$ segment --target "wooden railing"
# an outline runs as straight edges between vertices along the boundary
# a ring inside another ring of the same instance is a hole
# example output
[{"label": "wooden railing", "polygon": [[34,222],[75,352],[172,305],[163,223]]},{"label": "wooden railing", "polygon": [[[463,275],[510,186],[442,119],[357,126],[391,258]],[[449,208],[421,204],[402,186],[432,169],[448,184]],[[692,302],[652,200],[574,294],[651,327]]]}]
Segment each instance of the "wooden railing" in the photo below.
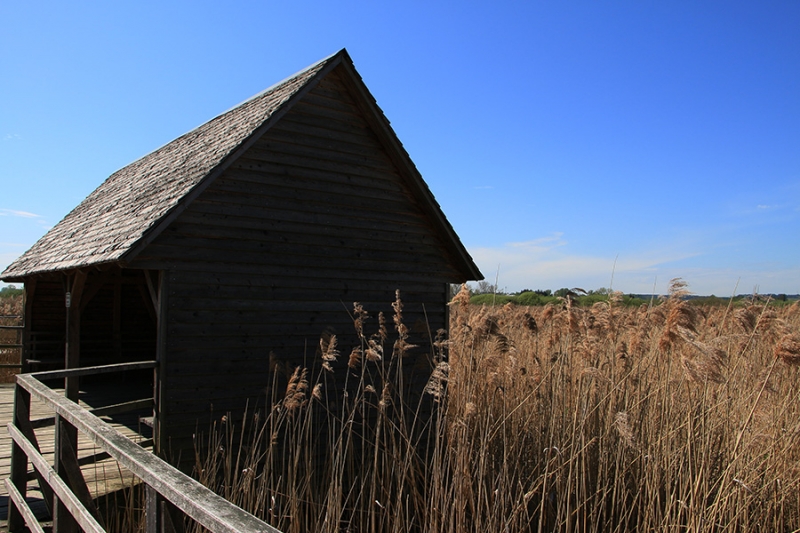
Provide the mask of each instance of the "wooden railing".
[{"label": "wooden railing", "polygon": [[[23,316],[19,315],[9,315],[5,316],[0,316],[0,320],[11,320],[20,324],[15,325],[6,325],[0,324],[0,331],[6,330],[7,331],[13,331],[17,332],[17,342],[0,344],[0,349],[15,349],[20,351],[23,345],[19,338],[19,334],[24,331],[24,325],[21,325]],[[21,359],[19,363],[0,363],[0,368],[22,368]]]},{"label": "wooden railing", "polygon": [[[8,523],[10,532],[23,531],[26,524],[31,531],[43,531],[34,514],[25,501],[29,462],[33,465],[43,497],[53,518],[53,530],[57,532],[70,530],[76,524],[84,531],[101,533],[105,531],[78,463],[76,446],[78,430],[146,485],[146,532],[154,533],[176,529],[167,509],[171,507],[188,516],[212,533],[256,532],[281,533],[276,529],[218,495],[126,437],[96,415],[107,414],[108,409],[94,414],[45,385],[41,381],[156,367],[156,362],[150,361],[18,375],[15,393],[14,423],[8,424],[8,430],[13,439],[11,477],[5,481],[10,497]],[[41,453],[30,417],[31,397],[39,399],[54,411],[56,428],[55,447],[55,466],[51,466]],[[141,408],[142,402],[130,402],[113,406],[117,412],[136,405]],[[72,439],[63,437],[72,434]]]}]

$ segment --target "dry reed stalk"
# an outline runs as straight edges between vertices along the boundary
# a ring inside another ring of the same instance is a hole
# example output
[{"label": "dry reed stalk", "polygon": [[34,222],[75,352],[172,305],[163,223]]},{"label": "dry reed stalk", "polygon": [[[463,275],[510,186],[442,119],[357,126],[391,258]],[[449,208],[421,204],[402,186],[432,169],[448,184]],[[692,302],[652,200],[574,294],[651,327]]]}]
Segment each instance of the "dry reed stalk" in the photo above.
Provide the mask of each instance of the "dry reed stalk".
[{"label": "dry reed stalk", "polygon": [[[794,367],[775,363],[794,356],[799,316],[791,309],[777,309],[768,324],[754,325],[742,352],[735,349],[743,328],[739,320],[725,320],[724,309],[693,310],[678,297],[687,287],[679,282],[662,306],[636,310],[613,305],[588,311],[566,303],[563,309],[470,306],[466,298],[452,305],[451,339],[437,347],[437,374],[428,380],[434,410],[424,448],[419,441],[417,407],[407,406],[397,366],[402,358],[373,360],[362,354],[360,376],[348,370],[348,376],[359,380],[340,404],[326,404],[335,396],[330,389],[291,416],[282,407],[261,420],[263,440],[248,444],[258,465],[254,471],[247,462],[233,489],[245,494],[272,523],[288,531],[391,531],[450,532],[476,530],[501,531],[657,531],[698,530],[733,531],[758,530],[792,531],[800,528],[800,388]],[[309,459],[319,449],[315,433],[325,426],[326,466],[312,469]],[[363,331],[363,349],[392,341]],[[690,364],[697,383],[690,385],[683,374],[681,358]],[[408,332],[394,325],[397,337]],[[402,303],[394,311],[402,321]],[[245,490],[244,482],[259,484]],[[371,416],[375,425],[363,424]]]},{"label": "dry reed stalk", "polygon": [[782,337],[776,345],[774,350],[775,356],[788,365],[796,366],[800,366],[800,335],[793,333],[789,333]]}]

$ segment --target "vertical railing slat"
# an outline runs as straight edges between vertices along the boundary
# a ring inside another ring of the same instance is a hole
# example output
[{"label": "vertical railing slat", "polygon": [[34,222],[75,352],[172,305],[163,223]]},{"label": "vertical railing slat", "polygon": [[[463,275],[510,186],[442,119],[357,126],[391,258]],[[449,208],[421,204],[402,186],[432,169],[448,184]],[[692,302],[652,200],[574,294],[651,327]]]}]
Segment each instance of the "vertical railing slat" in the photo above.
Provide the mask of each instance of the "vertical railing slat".
[{"label": "vertical railing slat", "polygon": [[[17,379],[17,396],[14,423],[7,425],[16,449],[11,483],[24,494],[27,482],[27,462],[31,462],[42,479],[40,483],[43,491],[48,487],[69,514],[83,530],[99,533],[104,531],[91,504],[91,496],[79,469],[76,450],[63,442],[57,445],[56,457],[65,473],[60,477],[40,454],[30,419],[30,402],[32,395],[44,402],[56,413],[56,427],[61,434],[75,430],[83,433],[147,486],[147,510],[146,521],[147,533],[172,533],[186,515],[213,533],[237,533],[242,531],[276,533],[280,531],[221,497],[151,453],[147,452],[108,424],[74,402],[58,394],[42,383],[39,379],[76,377],[90,373],[99,373],[145,367],[154,368],[157,362],[139,362],[98,367],[20,375]],[[21,513],[15,510],[14,531],[23,530]],[[175,509],[178,522],[174,521],[169,509]]]}]

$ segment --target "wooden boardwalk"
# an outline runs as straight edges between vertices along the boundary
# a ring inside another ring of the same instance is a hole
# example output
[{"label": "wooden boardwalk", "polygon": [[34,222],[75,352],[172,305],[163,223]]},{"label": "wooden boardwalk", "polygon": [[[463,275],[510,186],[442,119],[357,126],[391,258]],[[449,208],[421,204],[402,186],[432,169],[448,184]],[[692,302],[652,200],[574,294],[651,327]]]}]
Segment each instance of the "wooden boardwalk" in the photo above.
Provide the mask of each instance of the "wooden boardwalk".
[{"label": "wooden boardwalk", "polygon": [[[89,462],[80,466],[92,495],[98,497],[132,485],[137,482],[131,474],[122,468],[113,459],[105,459],[98,462]],[[10,476],[11,439],[5,427],[13,419],[14,384],[0,384],[0,456],[0,481]],[[135,398],[140,389],[133,387],[129,390],[114,384],[90,386],[88,390],[81,389],[81,405],[87,408],[96,408]],[[150,447],[150,428],[141,425],[136,414],[127,414],[112,418],[102,418],[135,442],[140,442]],[[35,479],[31,474],[29,479],[27,500],[40,519],[47,520],[48,513]],[[54,445],[54,426],[51,425],[34,430],[43,455],[52,465]],[[79,433],[78,452],[79,461],[91,457],[101,451],[89,440]],[[4,484],[0,482],[0,531],[7,531],[8,494]],[[31,402],[31,419],[35,420],[54,416],[44,404],[32,397]],[[120,391],[128,393],[129,398],[120,398]],[[29,464],[29,473],[34,472]]]}]

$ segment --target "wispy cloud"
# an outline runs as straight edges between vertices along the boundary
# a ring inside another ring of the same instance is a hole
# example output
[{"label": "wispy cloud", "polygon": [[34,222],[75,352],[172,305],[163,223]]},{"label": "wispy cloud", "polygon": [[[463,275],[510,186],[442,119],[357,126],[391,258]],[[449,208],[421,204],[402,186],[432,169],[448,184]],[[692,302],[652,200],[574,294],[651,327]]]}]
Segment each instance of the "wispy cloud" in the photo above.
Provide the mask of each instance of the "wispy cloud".
[{"label": "wispy cloud", "polygon": [[0,208],[0,216],[12,216],[26,218],[37,218],[39,219],[44,218],[40,215],[24,211]]},{"label": "wispy cloud", "polygon": [[627,252],[623,255],[610,254],[606,256],[586,255],[570,252],[567,241],[561,233],[554,234],[529,241],[509,243],[496,247],[486,247],[470,248],[470,252],[485,275],[492,278],[499,267],[499,286],[513,292],[524,288],[539,289],[581,286],[588,289],[607,287],[613,283],[614,287],[627,292],[651,292],[654,279],[664,277],[665,283],[670,270],[668,265],[699,255],[696,251],[675,247],[654,251]]},{"label": "wispy cloud", "polygon": [[3,137],[3,141],[20,140],[23,138],[18,134],[5,134]]}]

